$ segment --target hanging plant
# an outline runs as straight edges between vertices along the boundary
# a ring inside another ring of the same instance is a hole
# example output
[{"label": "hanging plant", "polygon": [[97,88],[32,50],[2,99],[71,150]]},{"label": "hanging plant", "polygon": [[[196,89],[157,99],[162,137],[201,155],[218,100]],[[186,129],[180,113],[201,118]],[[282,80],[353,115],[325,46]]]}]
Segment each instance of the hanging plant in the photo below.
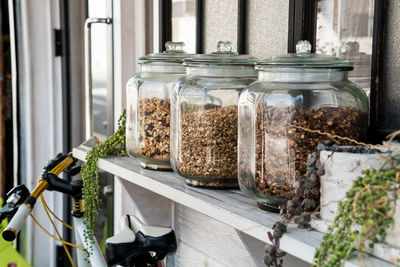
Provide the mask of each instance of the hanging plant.
[{"label": "hanging plant", "polygon": [[99,179],[97,162],[101,158],[126,154],[125,153],[126,148],[125,145],[126,110],[124,110],[118,121],[118,129],[107,139],[89,150],[86,156],[86,163],[82,165],[81,172],[83,187],[82,191],[84,200],[85,200],[84,205],[85,210],[83,220],[87,228],[85,235],[85,242],[89,248],[88,253],[91,253],[94,241],[95,227],[95,218],[98,213],[100,204],[99,193]]},{"label": "hanging plant", "polygon": [[[386,162],[379,170],[371,169],[363,171],[363,176],[354,181],[352,188],[346,194],[346,198],[338,206],[339,212],[332,225],[324,236],[320,248],[316,249],[313,265],[319,267],[343,266],[352,252],[358,249],[361,255],[366,252],[366,243],[371,248],[378,242],[385,242],[386,232],[392,223],[400,188],[400,154],[389,153],[387,157],[380,155]],[[292,221],[297,224],[298,228],[304,228],[312,230],[310,224],[312,213],[319,210],[319,177],[325,173],[323,165],[319,158],[319,151],[323,150],[358,153],[378,153],[378,150],[363,146],[343,148],[326,140],[317,146],[317,151],[309,155],[307,159],[307,174],[294,184],[296,194],[292,200],[286,202],[281,208],[281,219],[273,226],[273,234],[267,233],[272,245],[266,245],[265,250],[267,254],[264,261],[267,266],[282,266],[282,257],[286,254],[279,250],[279,240],[286,231],[287,225]]]},{"label": "hanging plant", "polygon": [[271,243],[266,245],[265,249],[266,255],[264,259],[265,264],[270,267],[283,267],[283,257],[287,254],[279,249],[280,243],[280,239],[287,230],[287,225],[293,221],[297,224],[298,228],[303,228],[311,229],[310,223],[311,219],[311,213],[319,209],[319,176],[324,174],[323,163],[322,165],[319,159],[319,151],[326,149],[328,145],[332,143],[331,141],[327,140],[317,146],[317,151],[308,155],[306,164],[307,166],[307,171],[304,177],[295,182],[294,186],[295,190],[295,195],[293,199],[288,201],[281,206],[281,218],[273,225],[273,233],[268,232],[268,237]]},{"label": "hanging plant", "polygon": [[385,241],[388,229],[392,223],[397,201],[400,191],[400,154],[394,154],[390,150],[388,156],[381,156],[386,162],[381,168],[377,170],[373,168],[362,171],[362,176],[357,178],[353,183],[351,188],[346,194],[346,198],[338,204],[338,214],[335,218],[333,224],[328,228],[328,232],[324,235],[322,243],[315,253],[313,266],[343,266],[345,262],[350,256],[352,252],[358,249],[359,257],[366,252],[367,246],[373,248],[376,243],[384,243]]}]

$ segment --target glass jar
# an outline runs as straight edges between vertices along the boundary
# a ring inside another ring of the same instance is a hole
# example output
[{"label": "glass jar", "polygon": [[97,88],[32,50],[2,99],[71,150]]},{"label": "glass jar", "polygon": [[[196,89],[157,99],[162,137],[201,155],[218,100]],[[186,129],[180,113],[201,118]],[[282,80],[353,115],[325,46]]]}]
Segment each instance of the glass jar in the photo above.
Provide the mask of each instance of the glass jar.
[{"label": "glass jar", "polygon": [[175,172],[186,178],[186,184],[193,186],[207,188],[237,188],[237,119],[238,115],[237,104],[240,93],[252,82],[256,80],[256,72],[254,68],[255,58],[247,55],[239,55],[233,52],[231,43],[220,41],[217,46],[218,51],[207,55],[199,55],[183,61],[187,69],[187,75],[180,78],[176,83],[173,90],[171,109],[171,163]]},{"label": "glass jar", "polygon": [[[308,41],[301,41],[296,45],[297,53],[286,55],[257,63],[258,81],[250,85],[241,95],[239,101],[239,119],[238,178],[241,190],[256,199],[260,208],[271,211],[279,211],[279,206],[294,197],[295,191],[295,182],[305,176],[307,169],[306,163],[308,155],[316,150],[318,144],[330,138],[327,134],[347,137],[361,141],[365,140],[368,126],[368,98],[362,89],[356,84],[348,80],[348,73],[354,68],[351,62],[342,61],[335,57],[310,53],[312,47]],[[341,145],[351,145],[334,138],[335,143]],[[317,131],[325,133],[320,135]]]},{"label": "glass jar", "polygon": [[141,66],[141,72],[132,77],[127,84],[127,110],[126,133],[126,150],[129,156],[136,158],[140,163],[143,168],[158,169],[171,169],[170,160],[170,93],[173,83],[181,76],[185,74],[185,68],[182,64],[184,58],[194,56],[191,54],[187,54],[183,51],[184,43],[180,42],[167,42],[165,45],[167,50],[162,53],[150,54],[146,56],[139,58],[138,62]]}]

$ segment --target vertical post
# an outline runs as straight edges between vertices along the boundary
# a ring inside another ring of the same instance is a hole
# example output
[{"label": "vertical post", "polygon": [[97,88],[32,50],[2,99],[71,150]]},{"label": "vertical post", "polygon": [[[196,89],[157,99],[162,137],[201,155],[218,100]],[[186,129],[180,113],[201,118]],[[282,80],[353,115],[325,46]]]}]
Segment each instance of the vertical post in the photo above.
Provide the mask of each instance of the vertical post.
[{"label": "vertical post", "polygon": [[246,31],[246,24],[247,4],[247,0],[238,0],[238,21],[237,26],[238,24],[237,35],[237,51],[239,54],[243,54],[247,53],[246,40],[246,35],[245,37]]},{"label": "vertical post", "polygon": [[159,15],[160,13],[160,17],[159,24],[160,22],[159,30],[160,38],[159,51],[161,52],[165,50],[164,44],[168,41],[172,41],[172,0],[160,0],[159,5],[160,10]]},{"label": "vertical post", "polygon": [[91,59],[92,61],[91,52],[91,27],[93,23],[102,23],[111,24],[111,18],[89,18],[85,21],[84,32],[85,62],[85,138],[88,139],[92,136],[93,132],[93,109],[92,88]]},{"label": "vertical post", "polygon": [[297,42],[301,40],[307,40],[311,43],[312,47],[312,52],[315,52],[316,42],[316,31],[317,9],[317,0],[289,0],[289,19],[288,42],[288,53],[293,53],[296,51],[295,47]]},{"label": "vertical post", "polygon": [[[87,243],[82,241],[85,239],[86,226],[81,218],[73,217],[74,224],[75,230],[75,236],[77,244],[78,245],[85,248],[87,250],[92,252],[90,256],[89,255],[89,260],[92,266],[101,267],[105,267],[107,266],[96,239],[94,239],[94,245],[90,248]],[[86,251],[81,250],[77,248],[77,253],[78,265],[79,267],[83,266],[85,267],[89,265],[86,261]]]},{"label": "vertical post", "polygon": [[[4,81],[5,80],[3,76],[4,72],[3,65],[4,67],[3,46],[3,40],[4,40],[2,32],[1,21],[0,22],[0,38],[1,36],[0,45],[0,196],[5,200],[6,186],[6,155],[5,151],[6,151],[5,137],[6,133],[5,120],[5,111],[6,101],[4,93],[5,92]],[[4,16],[2,13],[4,12],[0,7],[0,16]]]},{"label": "vertical post", "polygon": [[385,31],[385,18],[387,6],[387,0],[375,0],[374,15],[373,38],[373,42],[371,66],[371,75],[370,98],[370,138],[372,142],[379,142],[385,138],[387,132],[381,131],[379,122],[382,115],[381,113],[382,105],[382,78],[384,54],[383,47],[384,47]]},{"label": "vertical post", "polygon": [[203,0],[197,0],[196,19],[196,53],[200,54],[203,53],[203,23],[204,19],[203,10],[204,4]]},{"label": "vertical post", "polygon": [[91,19],[87,19],[85,23],[84,32],[84,39],[85,61],[85,138],[86,140],[90,138],[93,132],[93,122],[92,91],[91,58],[91,26],[92,22]]}]

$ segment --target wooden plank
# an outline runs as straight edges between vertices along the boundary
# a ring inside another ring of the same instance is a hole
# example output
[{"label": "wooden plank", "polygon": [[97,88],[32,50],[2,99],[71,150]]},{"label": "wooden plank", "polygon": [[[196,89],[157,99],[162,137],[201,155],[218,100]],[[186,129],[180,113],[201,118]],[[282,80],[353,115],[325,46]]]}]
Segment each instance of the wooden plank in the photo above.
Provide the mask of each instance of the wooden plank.
[{"label": "wooden plank", "polygon": [[[241,240],[246,247],[254,261],[258,267],[265,267],[264,258],[266,256],[265,249],[265,243],[240,231],[237,231],[238,234]],[[287,267],[308,267],[311,265],[310,264],[299,259],[289,254],[286,254],[283,258],[284,266]]]},{"label": "wooden plank", "polygon": [[[270,243],[267,237],[267,233],[272,230],[273,225],[280,217],[276,214],[265,212],[257,208],[255,201],[245,196],[238,190],[232,190],[228,191],[220,190],[208,190],[195,188],[186,186],[183,178],[172,172],[155,171],[142,169],[136,161],[128,157],[113,157],[106,159],[100,159],[98,163],[99,168],[104,170],[134,184],[138,185],[167,198],[175,202],[195,210],[219,221],[266,243]],[[281,249],[298,258],[309,263],[312,262],[315,250],[320,244],[322,240],[322,233],[315,231],[310,231],[299,229],[294,225],[288,225],[288,231],[281,239]],[[84,161],[88,148],[83,146],[73,149],[73,157]],[[392,265],[372,257],[367,259],[373,266],[392,266]],[[344,266],[359,266],[357,259],[352,259]]]},{"label": "wooden plank", "polygon": [[178,248],[174,258],[174,266],[181,267],[189,266],[192,267],[204,267],[208,266],[217,267],[226,267],[226,265],[224,265],[218,262],[197,250],[190,245],[184,242],[180,242],[178,245]]},{"label": "wooden plank", "polygon": [[120,210],[116,210],[114,216],[118,216],[118,220],[123,214],[131,214],[136,216],[141,219],[145,223],[154,226],[171,227],[173,222],[172,201],[162,196],[137,185],[130,183],[125,180],[116,177],[116,181],[120,182],[122,188],[118,190],[121,195],[113,195],[120,200],[115,200],[120,208]]},{"label": "wooden plank", "polygon": [[[241,241],[235,229],[227,225],[183,205],[176,205],[176,211],[175,228],[178,240],[179,243],[184,242],[195,248],[200,252],[224,266],[239,266],[256,267],[256,266],[246,248]],[[181,266],[191,266],[187,264]]]}]

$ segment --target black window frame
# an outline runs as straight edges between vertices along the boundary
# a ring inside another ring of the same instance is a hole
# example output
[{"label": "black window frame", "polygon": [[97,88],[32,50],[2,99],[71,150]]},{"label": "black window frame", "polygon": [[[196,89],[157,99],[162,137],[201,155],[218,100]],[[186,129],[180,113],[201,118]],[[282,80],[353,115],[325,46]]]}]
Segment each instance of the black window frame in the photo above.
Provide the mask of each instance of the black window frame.
[{"label": "black window frame", "polygon": [[[381,79],[383,68],[384,41],[385,17],[387,9],[387,0],[375,0],[374,10],[373,41],[371,67],[370,102],[370,112],[369,117],[370,121],[369,134],[369,141],[373,143],[381,143],[390,132],[390,129],[383,129],[379,122],[381,117],[386,115],[382,113],[382,103],[383,105],[382,93],[383,89]],[[289,14],[288,37],[288,53],[294,53],[297,41],[302,40],[309,40],[312,46],[313,52],[315,52],[316,42],[317,10],[317,0],[289,0]]]},{"label": "black window frame", "polygon": [[[159,12],[160,16],[159,25],[159,51],[163,51],[165,47],[164,46],[166,42],[172,40],[172,0],[159,0]],[[203,22],[204,0],[197,0],[196,13],[196,53],[200,54],[203,53]]]},{"label": "black window frame", "polygon": [[[383,129],[378,121],[386,114],[382,114],[382,105],[383,101],[382,96],[383,89],[381,79],[383,68],[383,56],[385,20],[385,16],[387,12],[387,0],[375,0],[374,16],[372,58],[371,63],[370,107],[370,142],[381,142],[390,133],[390,129]],[[296,44],[300,40],[309,40],[312,46],[312,52],[315,52],[316,46],[317,8],[318,0],[289,0],[288,38],[287,49],[287,53],[294,53]],[[160,51],[162,51],[166,41],[171,40],[172,34],[172,0],[160,0]],[[238,53],[247,54],[246,39],[246,23],[248,15],[248,0],[238,0],[238,24],[237,35]],[[196,53],[203,53],[203,33],[204,11],[204,0],[197,0],[196,29]]]}]

